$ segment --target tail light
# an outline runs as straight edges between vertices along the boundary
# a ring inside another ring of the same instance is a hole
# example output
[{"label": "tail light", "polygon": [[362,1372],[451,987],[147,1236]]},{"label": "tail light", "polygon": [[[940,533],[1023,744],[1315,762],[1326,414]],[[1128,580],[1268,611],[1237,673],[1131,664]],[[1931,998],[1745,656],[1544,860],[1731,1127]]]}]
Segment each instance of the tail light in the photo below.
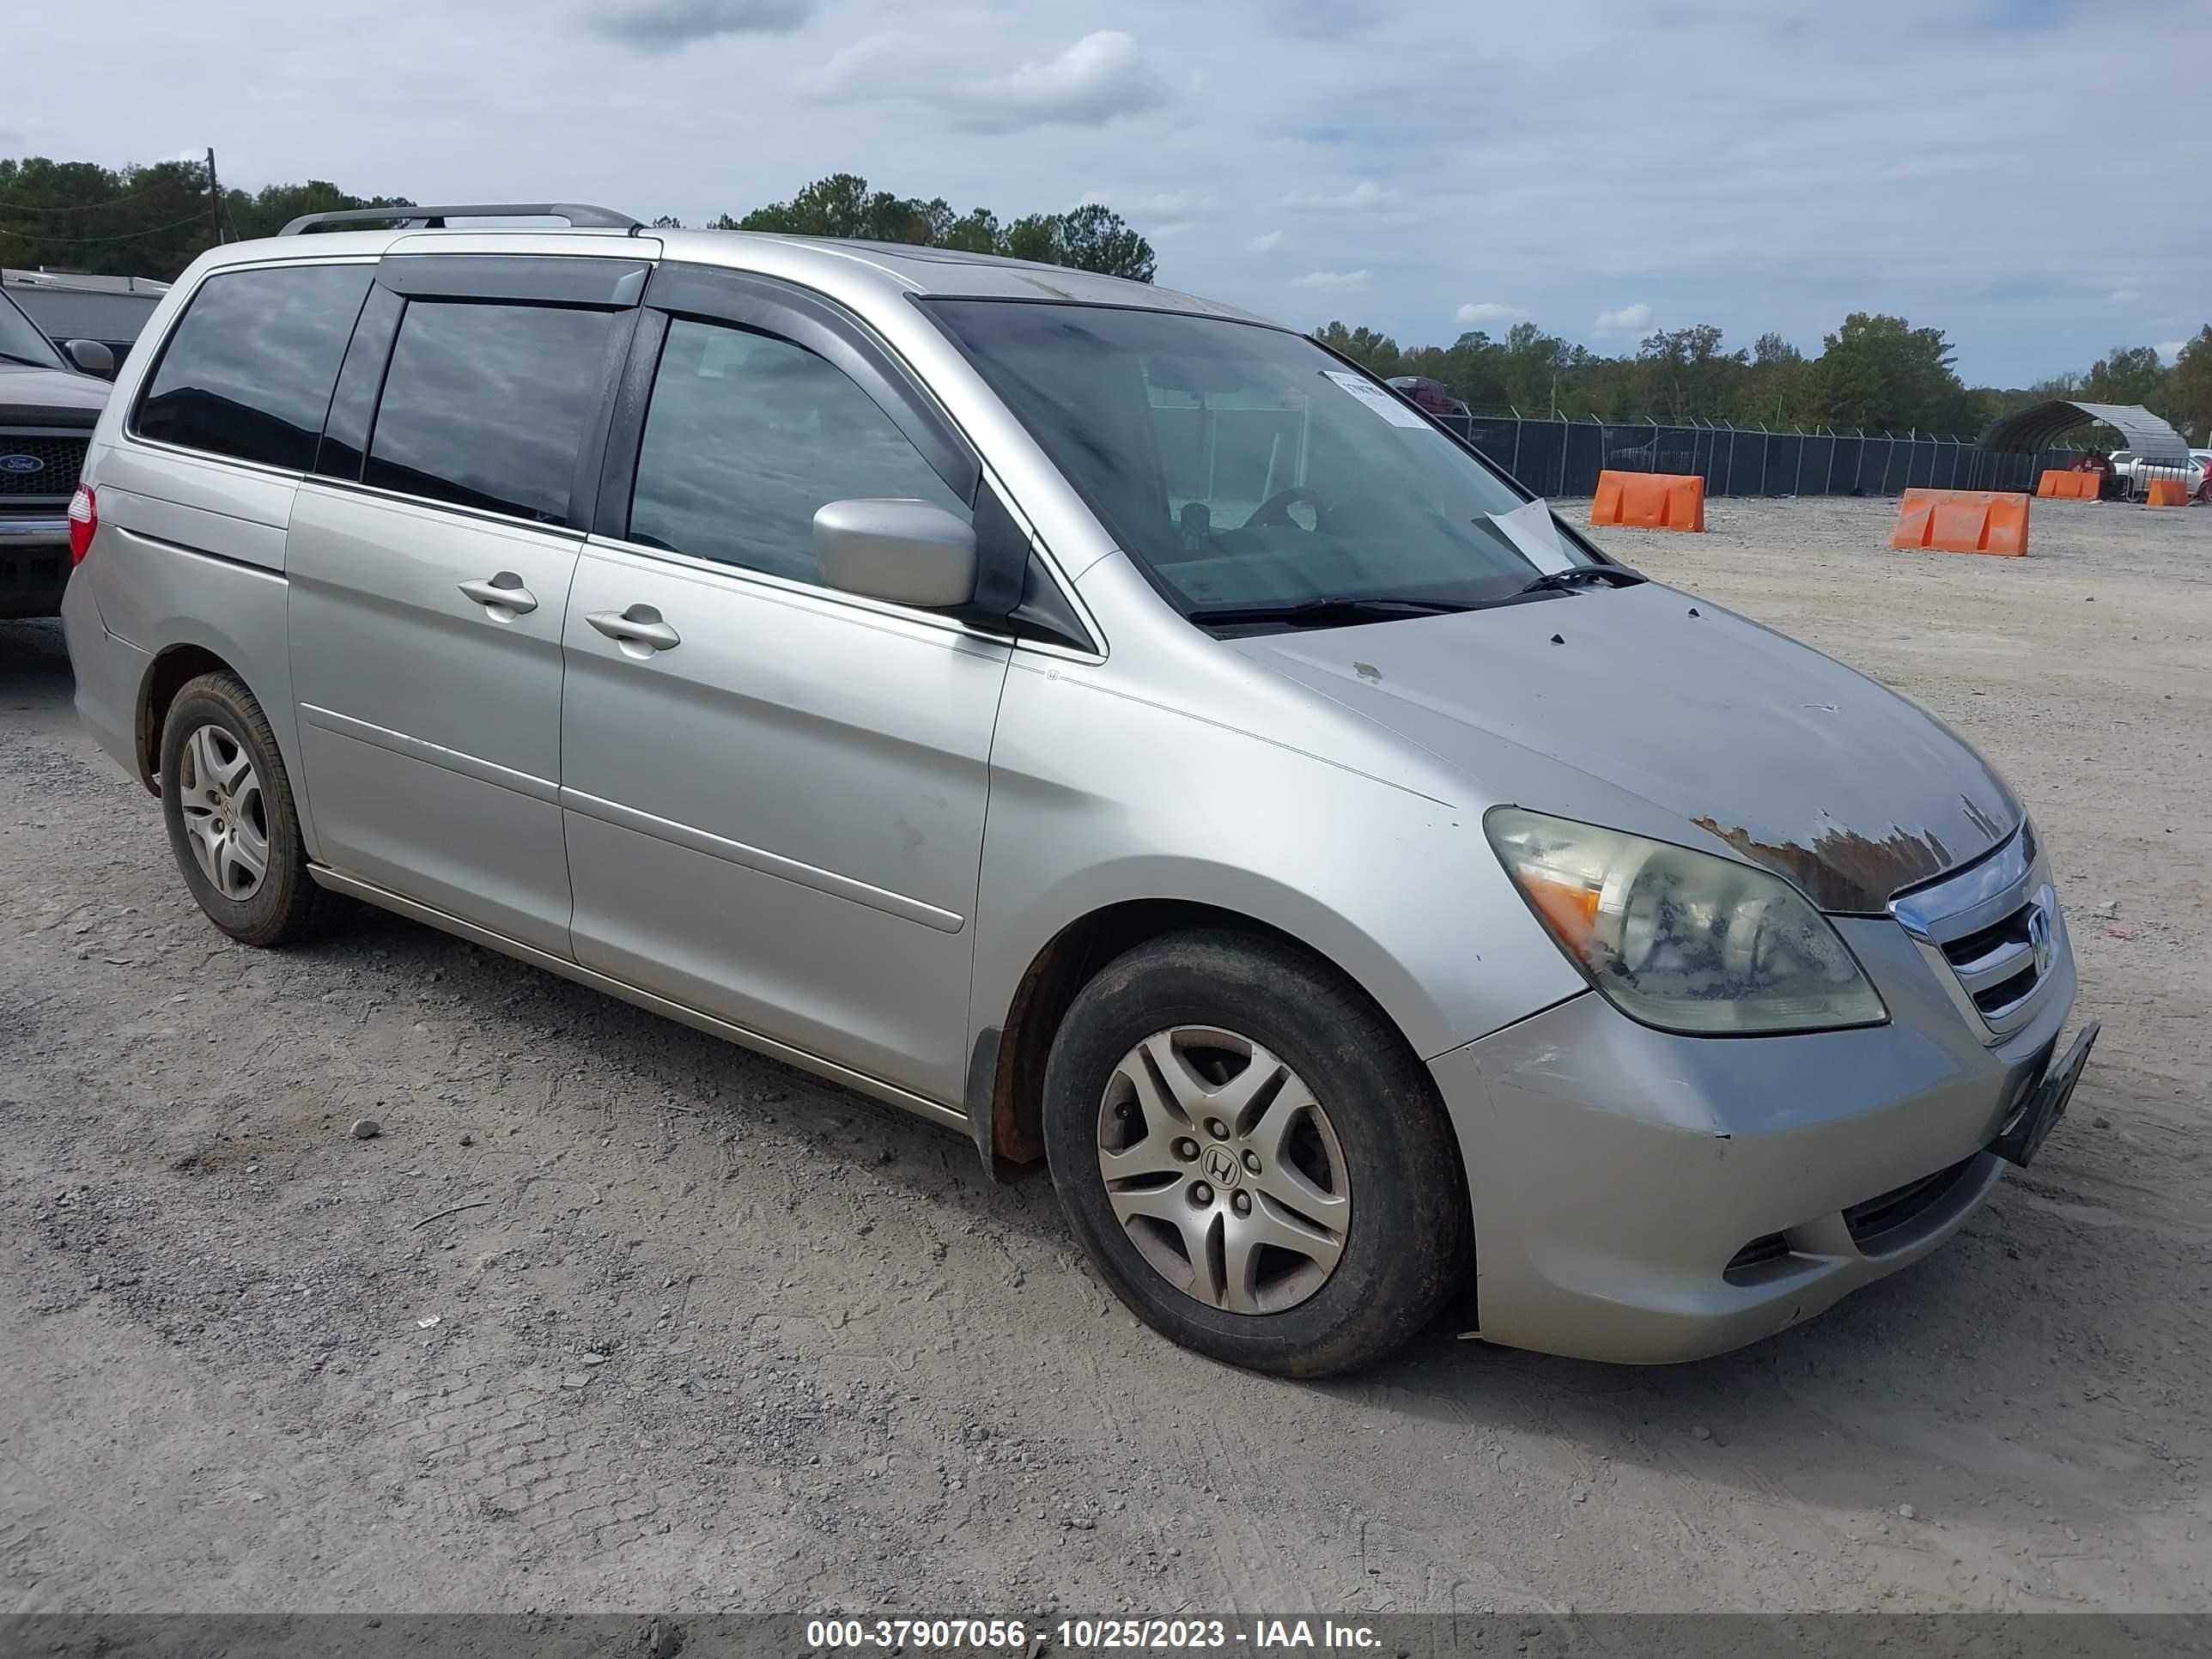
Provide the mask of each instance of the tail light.
[{"label": "tail light", "polygon": [[89,485],[79,484],[67,509],[69,547],[73,565],[82,562],[89,550],[99,526],[95,493]]}]

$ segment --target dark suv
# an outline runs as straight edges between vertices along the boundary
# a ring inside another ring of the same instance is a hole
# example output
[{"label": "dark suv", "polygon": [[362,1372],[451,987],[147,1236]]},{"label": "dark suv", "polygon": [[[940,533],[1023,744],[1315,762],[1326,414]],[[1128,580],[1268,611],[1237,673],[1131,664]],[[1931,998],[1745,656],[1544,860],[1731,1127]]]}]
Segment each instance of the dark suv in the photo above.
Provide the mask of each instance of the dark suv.
[{"label": "dark suv", "polygon": [[110,388],[94,371],[114,368],[108,348],[94,342],[70,341],[74,368],[4,293],[0,291],[0,619],[57,616],[70,569],[67,514],[94,426]]}]

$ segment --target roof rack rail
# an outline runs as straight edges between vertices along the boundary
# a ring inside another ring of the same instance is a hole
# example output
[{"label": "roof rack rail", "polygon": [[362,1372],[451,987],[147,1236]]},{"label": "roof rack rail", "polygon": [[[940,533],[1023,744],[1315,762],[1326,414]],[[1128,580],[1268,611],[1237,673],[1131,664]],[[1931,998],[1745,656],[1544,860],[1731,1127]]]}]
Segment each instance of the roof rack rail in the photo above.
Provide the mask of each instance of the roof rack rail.
[{"label": "roof rack rail", "polygon": [[640,221],[611,209],[586,204],[426,204],[337,210],[302,215],[286,223],[277,234],[286,237],[333,228],[397,222],[416,228],[444,228],[447,218],[552,217],[564,219],[571,228],[619,229],[634,233],[643,228]]}]

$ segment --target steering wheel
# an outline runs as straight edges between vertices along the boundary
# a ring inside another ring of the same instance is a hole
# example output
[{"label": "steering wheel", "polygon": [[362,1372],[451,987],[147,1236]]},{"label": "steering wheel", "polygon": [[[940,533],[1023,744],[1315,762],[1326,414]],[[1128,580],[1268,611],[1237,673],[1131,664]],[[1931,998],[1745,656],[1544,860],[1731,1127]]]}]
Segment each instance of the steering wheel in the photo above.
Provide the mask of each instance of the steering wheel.
[{"label": "steering wheel", "polygon": [[1294,505],[1304,503],[1312,506],[1315,514],[1315,528],[1318,529],[1327,510],[1317,491],[1304,486],[1293,486],[1281,490],[1268,498],[1255,509],[1242,527],[1249,528],[1281,524],[1305,529],[1289,516],[1288,509]]}]

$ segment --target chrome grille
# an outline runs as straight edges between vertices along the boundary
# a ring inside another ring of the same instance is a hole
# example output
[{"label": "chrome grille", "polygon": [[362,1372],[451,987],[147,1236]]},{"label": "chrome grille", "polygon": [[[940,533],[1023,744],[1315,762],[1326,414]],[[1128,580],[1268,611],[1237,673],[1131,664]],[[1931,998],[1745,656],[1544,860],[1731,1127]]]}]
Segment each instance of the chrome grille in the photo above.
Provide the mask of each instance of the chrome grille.
[{"label": "chrome grille", "polygon": [[1893,901],[1890,909],[1928,958],[1965,1018],[1987,1032],[1986,1041],[1995,1042],[2027,1023],[2066,939],[2056,896],[2030,824],[1981,861]]},{"label": "chrome grille", "polygon": [[32,433],[0,430],[0,498],[68,498],[75,492],[88,447],[89,433]]}]

